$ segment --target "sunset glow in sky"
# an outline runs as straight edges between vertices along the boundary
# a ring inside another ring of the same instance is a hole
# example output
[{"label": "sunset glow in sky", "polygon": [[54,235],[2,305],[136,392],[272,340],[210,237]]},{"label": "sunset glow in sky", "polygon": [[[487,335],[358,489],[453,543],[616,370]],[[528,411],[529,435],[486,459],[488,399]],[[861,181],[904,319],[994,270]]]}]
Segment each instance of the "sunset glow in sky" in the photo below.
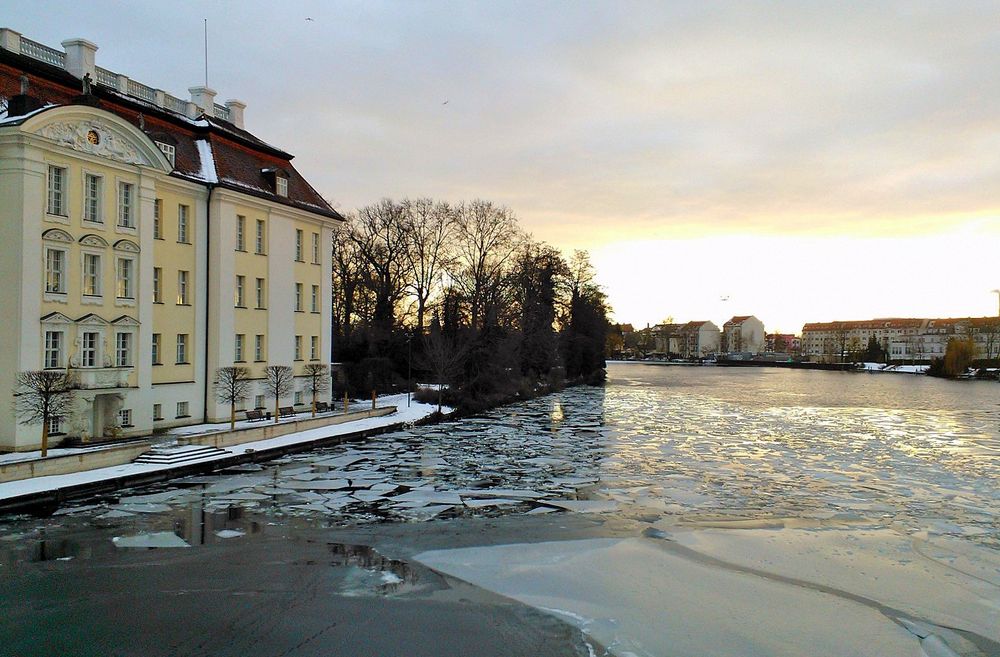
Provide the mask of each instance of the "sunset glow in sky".
[{"label": "sunset glow in sky", "polygon": [[11,0],[0,21],[30,38],[55,47],[64,39],[82,36],[98,44],[97,64],[180,96],[204,79],[202,18],[209,19],[209,85],[224,99],[245,100],[247,129],[297,155],[295,165],[342,212],[388,197],[485,198],[513,207],[526,231],[562,249],[589,249],[618,320],[644,326],[667,318],[723,321],[733,314],[755,314],[772,330],[797,333],[806,322],[896,316],[959,316],[996,314],[1000,271],[1000,8],[994,3],[888,3],[522,2],[84,3]]}]

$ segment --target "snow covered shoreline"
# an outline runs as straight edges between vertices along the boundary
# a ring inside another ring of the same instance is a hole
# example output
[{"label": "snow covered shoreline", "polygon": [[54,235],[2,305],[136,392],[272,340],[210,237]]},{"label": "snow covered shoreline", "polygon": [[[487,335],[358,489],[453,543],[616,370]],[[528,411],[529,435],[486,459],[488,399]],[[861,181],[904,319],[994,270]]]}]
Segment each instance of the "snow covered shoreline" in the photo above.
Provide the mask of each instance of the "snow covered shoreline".
[{"label": "snow covered shoreline", "polygon": [[[0,509],[11,506],[11,502],[16,501],[20,505],[30,504],[32,498],[64,500],[103,484],[119,487],[130,481],[145,482],[189,473],[194,465],[205,471],[220,468],[237,460],[242,461],[250,454],[262,457],[280,450],[308,449],[313,445],[330,438],[346,438],[355,434],[387,429],[424,420],[436,411],[436,406],[413,401],[407,408],[405,394],[378,398],[381,405],[397,405],[397,412],[388,416],[364,419],[342,424],[312,429],[271,439],[245,443],[227,448],[223,453],[207,457],[195,464],[151,464],[133,463],[69,474],[40,477],[0,483]],[[209,432],[227,424],[186,426],[178,435],[191,435]]]}]

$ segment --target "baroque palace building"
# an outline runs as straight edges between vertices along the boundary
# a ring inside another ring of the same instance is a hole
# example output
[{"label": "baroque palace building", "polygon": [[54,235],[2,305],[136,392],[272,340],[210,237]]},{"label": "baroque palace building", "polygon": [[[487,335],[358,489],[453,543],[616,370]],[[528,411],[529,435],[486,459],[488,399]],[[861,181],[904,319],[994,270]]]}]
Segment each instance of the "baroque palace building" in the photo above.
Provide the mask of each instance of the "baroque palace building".
[{"label": "baroque palace building", "polygon": [[187,101],[95,65],[97,46],[81,38],[64,41],[62,51],[30,40],[7,28],[0,31],[0,190],[0,389],[9,391],[0,408],[0,451],[28,451],[40,447],[40,427],[17,424],[10,401],[18,370],[68,369],[78,382],[72,415],[52,421],[52,433],[84,439],[138,435],[180,425],[228,419],[229,409],[216,401],[212,383],[218,368],[235,364],[248,366],[256,380],[247,407],[264,406],[263,371],[267,365],[292,365],[297,376],[294,391],[282,406],[308,400],[301,374],[306,363],[328,363],[331,350],[331,252],[333,232],[343,220],[291,164],[292,156],[244,130],[242,101],[216,104],[214,90],[194,86]]}]

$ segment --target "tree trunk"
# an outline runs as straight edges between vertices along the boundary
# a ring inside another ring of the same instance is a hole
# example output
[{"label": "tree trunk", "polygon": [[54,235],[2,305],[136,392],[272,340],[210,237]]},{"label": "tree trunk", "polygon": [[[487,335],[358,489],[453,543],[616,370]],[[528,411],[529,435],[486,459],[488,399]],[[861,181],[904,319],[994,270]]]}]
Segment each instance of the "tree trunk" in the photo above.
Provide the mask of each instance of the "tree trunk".
[{"label": "tree trunk", "polygon": [[315,388],[312,393],[312,417],[315,418],[316,414],[316,393]]},{"label": "tree trunk", "polygon": [[231,424],[230,431],[234,431],[235,429],[235,402],[231,402]]},{"label": "tree trunk", "polygon": [[42,433],[41,456],[43,458],[47,456],[48,446],[49,424],[49,418],[44,416],[43,421]]},{"label": "tree trunk", "polygon": [[274,422],[276,424],[278,423],[279,415],[279,409],[280,399],[278,395],[276,395],[275,405]]}]

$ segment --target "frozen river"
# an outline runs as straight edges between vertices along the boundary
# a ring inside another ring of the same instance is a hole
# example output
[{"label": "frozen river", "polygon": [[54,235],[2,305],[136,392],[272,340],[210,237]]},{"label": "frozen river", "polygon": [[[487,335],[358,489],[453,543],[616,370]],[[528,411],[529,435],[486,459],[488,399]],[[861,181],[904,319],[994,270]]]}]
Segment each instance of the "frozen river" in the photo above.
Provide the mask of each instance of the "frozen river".
[{"label": "frozen river", "polygon": [[[62,510],[55,520],[0,523],[0,538],[48,533],[54,539],[83,521],[131,530],[176,531],[184,540],[203,539],[205,518],[233,531],[252,531],[256,524],[279,521],[322,525],[523,513],[614,510],[627,515],[669,514],[703,521],[795,517],[857,517],[905,531],[950,534],[996,548],[1000,547],[1000,386],[978,382],[950,382],[915,376],[760,369],[695,368],[613,363],[606,388],[576,388],[469,419],[378,436],[365,443],[342,445],[205,477],[191,477]],[[37,558],[38,543],[6,541],[7,561]]]},{"label": "frozen river", "polygon": [[[980,382],[949,382],[918,376],[740,368],[678,367],[650,364],[612,364],[604,388],[575,388],[469,419],[412,429],[265,463],[80,502],[48,519],[8,518],[0,523],[0,573],[22,562],[101,558],[131,547],[233,545],[257,535],[299,528],[349,528],[388,522],[433,523],[451,520],[574,513],[616,517],[647,527],[646,536],[676,538],[676,544],[727,563],[827,586],[849,580],[848,571],[899,573],[913,590],[867,580],[854,583],[849,592],[887,604],[939,589],[937,575],[922,565],[923,584],[909,572],[913,550],[922,550],[931,565],[957,569],[990,587],[983,613],[972,603],[967,625],[949,625],[981,635],[997,618],[1000,563],[992,559],[1000,547],[1000,385]],[[640,563],[649,547],[614,543],[583,548],[630,554]],[[462,555],[464,567],[484,558],[473,574],[484,577],[503,554]],[[479,584],[520,600],[503,573]],[[451,557],[434,553],[424,561],[447,573]],[[408,575],[399,571],[372,586],[399,585]],[[622,632],[618,627],[593,633],[603,641]],[[922,619],[934,611],[900,604]],[[690,649],[726,652],[718,646],[698,644]],[[959,605],[944,591],[940,606]],[[524,600],[543,610],[543,596]],[[476,581],[454,563],[454,575]],[[817,534],[822,527],[845,530]],[[845,561],[834,568],[832,554]]]}]

